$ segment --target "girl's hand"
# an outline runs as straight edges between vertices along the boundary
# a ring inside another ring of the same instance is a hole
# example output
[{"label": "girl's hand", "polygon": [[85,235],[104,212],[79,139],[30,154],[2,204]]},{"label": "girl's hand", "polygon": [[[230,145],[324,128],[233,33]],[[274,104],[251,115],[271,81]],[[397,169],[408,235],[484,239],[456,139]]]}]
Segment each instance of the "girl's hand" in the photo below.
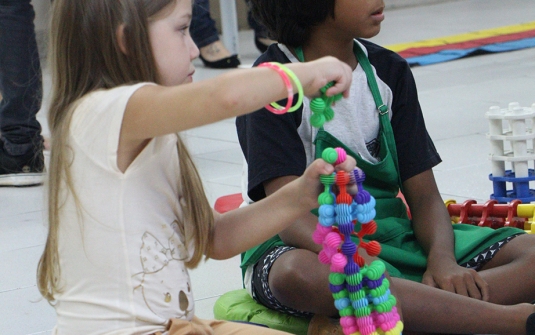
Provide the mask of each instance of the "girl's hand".
[{"label": "girl's hand", "polygon": [[312,97],[318,96],[320,89],[330,82],[336,83],[326,91],[327,96],[332,96],[341,93],[347,98],[349,94],[349,89],[352,78],[352,70],[347,64],[331,56],[327,56],[310,62],[285,64],[289,68],[297,75],[301,82],[305,95]]},{"label": "girl's hand", "polygon": [[[317,159],[310,165],[300,177],[290,176],[296,178],[265,198],[252,204],[222,214],[214,213],[216,224],[215,223],[213,243],[210,257],[216,259],[226,259],[245,251],[263,242],[286,229],[293,224],[297,223],[307,225],[302,221],[298,221],[305,215],[310,215],[309,211],[318,207],[318,196],[323,190],[319,177],[323,174],[330,174],[334,172],[335,167],[321,159]],[[335,168],[348,171],[352,171],[355,166],[354,159],[349,157],[346,161]],[[312,243],[312,231],[301,236]],[[314,222],[312,227],[316,227]]]},{"label": "girl's hand", "polygon": [[351,173],[356,166],[356,162],[354,158],[348,155],[345,161],[335,167],[321,159],[317,159],[307,168],[302,176],[292,182],[296,187],[298,193],[294,199],[298,200],[300,203],[299,205],[306,210],[310,210],[318,207],[319,205],[317,201],[319,195],[323,190],[323,186],[319,179],[320,175],[325,174],[331,174],[336,171],[343,170]]},{"label": "girl's hand", "polygon": [[337,58],[328,56],[330,57],[324,57],[309,63],[308,65],[313,66],[319,73],[315,76],[320,82],[316,84],[320,87],[311,87],[316,95],[319,90],[328,83],[334,81],[335,85],[329,88],[326,92],[326,96],[333,96],[341,92],[346,99],[349,95],[349,89],[352,78],[352,71],[348,64],[337,59]]}]

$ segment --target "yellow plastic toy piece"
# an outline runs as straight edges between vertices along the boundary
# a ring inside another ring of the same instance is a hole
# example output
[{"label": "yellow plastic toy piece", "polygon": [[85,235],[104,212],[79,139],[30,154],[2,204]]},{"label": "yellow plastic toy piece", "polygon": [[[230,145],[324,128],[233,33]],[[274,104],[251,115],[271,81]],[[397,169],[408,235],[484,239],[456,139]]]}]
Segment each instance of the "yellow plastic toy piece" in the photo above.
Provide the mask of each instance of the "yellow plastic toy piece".
[{"label": "yellow plastic toy piece", "polygon": [[528,220],[525,224],[525,228],[524,228],[528,234],[535,234],[535,204],[519,204],[517,207],[517,215],[520,217],[528,218]]}]

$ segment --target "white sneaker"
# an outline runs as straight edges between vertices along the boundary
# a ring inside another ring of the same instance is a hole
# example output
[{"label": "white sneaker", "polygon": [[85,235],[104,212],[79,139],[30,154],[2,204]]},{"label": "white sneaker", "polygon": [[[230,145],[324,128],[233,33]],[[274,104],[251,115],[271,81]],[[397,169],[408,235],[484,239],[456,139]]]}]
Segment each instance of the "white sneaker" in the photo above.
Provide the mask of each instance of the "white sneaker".
[{"label": "white sneaker", "polygon": [[5,150],[2,142],[0,139],[0,186],[14,186],[16,187],[41,185],[44,180],[44,172],[45,168],[44,163],[44,157],[42,148],[36,148],[35,150],[19,156],[13,156],[8,154]]},{"label": "white sneaker", "polygon": [[24,187],[25,186],[37,186],[43,184],[44,178],[44,173],[15,173],[13,174],[0,174],[0,186]]}]

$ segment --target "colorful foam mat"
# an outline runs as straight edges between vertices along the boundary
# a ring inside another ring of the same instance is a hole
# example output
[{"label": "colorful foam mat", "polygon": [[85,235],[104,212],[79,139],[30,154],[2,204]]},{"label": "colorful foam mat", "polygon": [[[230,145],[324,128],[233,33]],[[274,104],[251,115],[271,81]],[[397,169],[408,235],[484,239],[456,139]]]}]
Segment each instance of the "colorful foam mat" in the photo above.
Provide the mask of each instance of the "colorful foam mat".
[{"label": "colorful foam mat", "polygon": [[435,39],[386,46],[387,48],[396,52],[406,59],[411,66],[420,66],[433,64],[471,56],[492,53],[511,51],[535,47],[535,21],[526,23],[457,35],[447,36]]}]

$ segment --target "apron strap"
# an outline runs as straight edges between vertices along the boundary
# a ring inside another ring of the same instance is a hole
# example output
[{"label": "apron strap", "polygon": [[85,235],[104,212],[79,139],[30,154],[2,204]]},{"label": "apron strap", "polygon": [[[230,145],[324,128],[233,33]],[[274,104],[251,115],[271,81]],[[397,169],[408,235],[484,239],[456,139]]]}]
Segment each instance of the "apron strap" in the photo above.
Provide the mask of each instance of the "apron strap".
[{"label": "apron strap", "polygon": [[353,48],[354,54],[356,55],[357,59],[364,71],[366,75],[368,84],[369,87],[380,115],[382,116],[388,114],[388,106],[384,105],[375,77],[374,73],[368,58],[358,44],[355,41]]},{"label": "apron strap", "polygon": [[401,191],[403,194],[403,189],[400,175],[398,159],[394,136],[388,114],[388,107],[383,103],[377,83],[373,70],[368,58],[358,43],[355,40],[353,50],[359,63],[363,69],[366,75],[368,84],[377,108],[382,128],[387,140],[386,142],[393,157],[394,164],[398,174],[398,183]]}]

